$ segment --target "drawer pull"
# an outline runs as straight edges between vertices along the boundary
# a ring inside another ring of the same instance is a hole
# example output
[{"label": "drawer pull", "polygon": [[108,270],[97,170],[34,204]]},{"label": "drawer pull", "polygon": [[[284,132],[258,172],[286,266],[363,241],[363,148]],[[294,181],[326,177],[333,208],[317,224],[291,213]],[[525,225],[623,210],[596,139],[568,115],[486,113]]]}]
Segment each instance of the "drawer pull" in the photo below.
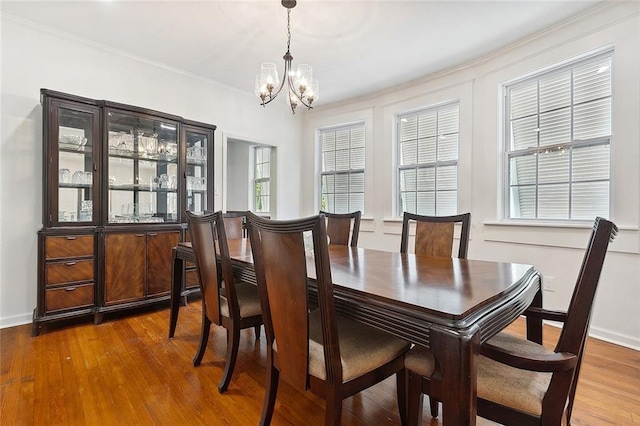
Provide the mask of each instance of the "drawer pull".
[{"label": "drawer pull", "polygon": [[74,291],[78,288],[74,286],[75,287],[67,287],[66,286],[65,291]]},{"label": "drawer pull", "polygon": [[67,236],[66,239],[69,240],[74,240],[78,238],[75,236]]},{"label": "drawer pull", "polygon": [[70,262],[66,262],[65,265],[70,266],[76,265],[78,263],[75,261],[68,261]]},{"label": "drawer pull", "polygon": [[146,235],[144,234],[135,234],[136,237],[143,237]]},{"label": "drawer pull", "polygon": [[156,236],[159,234],[155,233],[148,233],[149,236]]}]

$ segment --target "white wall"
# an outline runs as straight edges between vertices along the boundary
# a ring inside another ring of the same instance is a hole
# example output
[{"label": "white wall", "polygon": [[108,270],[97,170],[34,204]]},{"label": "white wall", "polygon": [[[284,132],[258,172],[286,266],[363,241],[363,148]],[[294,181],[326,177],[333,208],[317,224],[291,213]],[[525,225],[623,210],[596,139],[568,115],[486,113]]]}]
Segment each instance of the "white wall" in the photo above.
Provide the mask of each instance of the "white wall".
[{"label": "white wall", "polygon": [[250,170],[251,160],[250,151],[253,144],[235,140],[228,139],[227,144],[227,159],[226,163],[227,171],[226,176],[227,180],[226,185],[226,206],[225,210],[237,211],[250,210],[250,205],[249,201],[250,197],[249,191],[250,187],[250,177],[254,173]]},{"label": "white wall", "polygon": [[279,215],[283,217],[299,217],[301,188],[299,179],[300,135],[300,119],[293,117],[284,103],[263,109],[252,95],[228,88],[222,85],[153,64],[26,23],[6,15],[1,15],[2,82],[1,86],[0,199],[0,328],[29,322],[36,303],[37,251],[36,231],[42,227],[42,111],[39,96],[40,87],[97,99],[104,99],[153,109],[218,126],[215,136],[215,208],[222,209],[223,148],[228,134],[237,138],[263,142],[280,148],[278,173],[287,172],[292,178],[281,181],[277,199]]},{"label": "white wall", "polygon": [[316,136],[318,128],[364,120],[367,141],[364,221],[361,227],[360,246],[394,251],[399,249],[401,224],[396,213],[396,172],[395,116],[400,113],[453,100],[460,101],[460,124],[459,191],[458,206],[460,212],[472,211],[472,224],[469,257],[474,259],[499,260],[533,264],[545,277],[553,277],[553,291],[544,292],[545,307],[564,310],[568,304],[589,235],[591,224],[555,226],[547,224],[507,224],[502,217],[500,184],[502,180],[500,84],[518,77],[603,48],[614,47],[612,174],[612,219],[622,229],[611,245],[604,268],[592,321],[592,335],[640,349],[640,205],[640,2],[618,2],[595,11],[498,52],[455,69],[348,102],[317,108],[306,116],[304,131],[305,149],[302,155],[303,163],[316,165],[302,172],[302,187],[315,189],[303,195],[302,214],[310,214],[318,210],[319,190]]}]

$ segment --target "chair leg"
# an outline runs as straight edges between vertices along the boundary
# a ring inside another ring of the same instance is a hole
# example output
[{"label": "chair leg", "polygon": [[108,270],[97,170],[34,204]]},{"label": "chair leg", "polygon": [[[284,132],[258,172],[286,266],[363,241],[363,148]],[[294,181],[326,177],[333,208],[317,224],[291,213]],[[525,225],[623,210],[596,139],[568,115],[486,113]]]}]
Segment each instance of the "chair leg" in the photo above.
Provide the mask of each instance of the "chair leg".
[{"label": "chair leg", "polygon": [[325,397],[325,426],[341,426],[341,421],[342,407],[343,395],[334,387],[327,390]]},{"label": "chair leg", "polygon": [[407,373],[404,369],[396,373],[397,391],[397,401],[398,405],[401,424],[404,426],[408,425],[407,412],[407,385]]},{"label": "chair leg", "polygon": [[423,405],[422,386],[422,375],[408,371],[407,372],[407,390],[407,406],[408,426],[418,426],[421,422]]},{"label": "chair leg", "polygon": [[439,414],[439,401],[435,400],[433,397],[429,396],[430,406],[430,410],[432,418],[437,418]]},{"label": "chair leg", "polygon": [[193,360],[193,365],[196,366],[200,365],[201,361],[203,357],[207,346],[209,335],[210,330],[211,322],[204,313],[204,305],[203,308],[203,314],[201,330],[201,336],[199,348]]},{"label": "chair leg", "polygon": [[263,408],[259,425],[262,426],[266,426],[270,425],[275,406],[279,377],[279,372],[273,365],[269,366],[270,362],[267,363],[267,377],[265,389],[265,395],[263,404]]},{"label": "chair leg", "polygon": [[260,339],[261,333],[261,325],[258,325],[254,327],[255,334],[256,340]]},{"label": "chair leg", "polygon": [[218,387],[219,392],[223,393],[226,391],[231,380],[237,357],[239,344],[240,332],[239,328],[232,322],[227,330],[227,351],[225,368],[223,374],[221,381]]}]

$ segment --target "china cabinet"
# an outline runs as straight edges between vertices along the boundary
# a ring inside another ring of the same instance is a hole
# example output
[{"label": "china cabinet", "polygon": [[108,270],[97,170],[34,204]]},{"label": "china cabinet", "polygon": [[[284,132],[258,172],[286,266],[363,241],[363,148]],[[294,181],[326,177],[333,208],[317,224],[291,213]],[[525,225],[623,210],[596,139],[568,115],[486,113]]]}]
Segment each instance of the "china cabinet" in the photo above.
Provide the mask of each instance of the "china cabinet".
[{"label": "china cabinet", "polygon": [[41,100],[43,111],[43,227],[38,233],[38,299],[33,318],[33,335],[37,334],[42,323],[86,315],[94,315],[94,322],[99,323],[106,312],[131,308],[168,300],[171,281],[172,248],[186,236],[185,209],[200,213],[213,209],[213,147],[215,126],[184,119],[178,116],[103,100],[95,100],[48,90],[41,89]]}]

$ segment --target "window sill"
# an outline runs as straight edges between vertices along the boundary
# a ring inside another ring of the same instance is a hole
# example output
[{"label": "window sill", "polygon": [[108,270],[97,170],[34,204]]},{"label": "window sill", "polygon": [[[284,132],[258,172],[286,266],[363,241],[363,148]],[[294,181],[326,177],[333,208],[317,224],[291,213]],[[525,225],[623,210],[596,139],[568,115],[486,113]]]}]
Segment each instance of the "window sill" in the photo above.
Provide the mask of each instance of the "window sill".
[{"label": "window sill", "polygon": [[535,221],[513,220],[496,220],[494,221],[484,221],[482,225],[493,226],[524,227],[562,228],[577,229],[591,229],[593,226],[593,222],[586,221],[558,222],[560,221]]},{"label": "window sill", "polygon": [[[584,221],[572,223],[566,222],[557,222],[499,221],[483,221],[482,240],[489,242],[494,242],[565,248],[573,248],[583,250],[587,244],[590,232],[593,226],[593,222]],[[638,254],[640,251],[637,226],[619,226],[619,232],[616,238],[609,247],[609,251],[616,252]]]}]

